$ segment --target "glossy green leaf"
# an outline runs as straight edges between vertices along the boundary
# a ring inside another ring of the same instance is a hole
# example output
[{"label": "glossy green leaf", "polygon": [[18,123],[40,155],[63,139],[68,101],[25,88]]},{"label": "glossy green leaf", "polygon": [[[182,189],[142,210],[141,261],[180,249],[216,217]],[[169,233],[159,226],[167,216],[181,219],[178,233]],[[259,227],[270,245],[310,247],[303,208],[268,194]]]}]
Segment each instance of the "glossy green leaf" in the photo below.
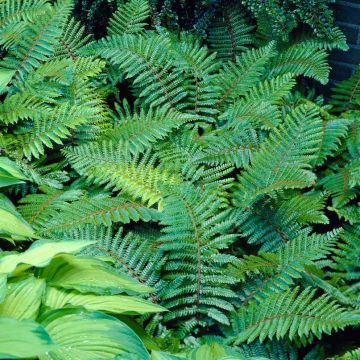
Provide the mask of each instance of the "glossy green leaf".
[{"label": "glossy green leaf", "polygon": [[22,217],[16,210],[16,209],[9,199],[2,194],[0,194],[0,236],[6,238],[16,240],[22,240],[28,238],[34,238],[35,234],[32,228]]},{"label": "glossy green leaf", "polygon": [[185,357],[181,357],[174,355],[158,351],[152,351],[151,356],[151,360],[179,360],[186,359]]},{"label": "glossy green leaf", "polygon": [[36,320],[41,303],[43,293],[46,285],[44,280],[32,277],[24,280],[8,284],[8,290],[4,301],[0,305],[0,316],[6,317],[10,317],[18,319],[29,319]]},{"label": "glossy green leaf", "polygon": [[5,157],[0,157],[0,188],[3,187],[21,183],[25,183],[23,181],[27,179],[15,162],[11,161],[9,158]]},{"label": "glossy green leaf", "polygon": [[45,277],[50,285],[67,289],[74,289],[80,292],[85,293],[91,292],[104,295],[110,295],[125,292],[132,294],[135,293],[149,293],[152,289],[136,281],[128,275],[119,273],[106,263],[96,258],[84,257],[80,257],[64,254],[53,259],[51,263],[42,272],[42,277]]},{"label": "glossy green leaf", "polygon": [[25,264],[37,267],[43,267],[49,264],[51,260],[56,254],[65,253],[75,253],[79,251],[92,243],[93,242],[79,241],[63,241],[55,242],[42,240],[38,240],[32,244],[28,250],[21,253],[3,253],[0,259],[0,273],[5,273],[9,274],[13,272],[19,264]]},{"label": "glossy green leaf", "polygon": [[15,72],[14,70],[10,70],[5,68],[1,68],[0,71],[0,93],[2,93],[11,80]]},{"label": "glossy green leaf", "polygon": [[34,321],[28,320],[18,320],[10,318],[4,318],[0,317],[0,359],[26,358],[38,357],[55,348],[52,341],[44,327]]},{"label": "glossy green leaf", "polygon": [[3,301],[6,295],[7,291],[7,275],[5,274],[0,274],[0,304]]},{"label": "glossy green leaf", "polygon": [[161,312],[167,310],[162,307],[154,304],[149,301],[134,296],[118,295],[104,295],[84,294],[73,291],[65,290],[49,287],[46,292],[45,303],[49,308],[58,309],[65,307],[67,305],[83,307],[90,311],[103,311],[108,313],[132,315]]},{"label": "glossy green leaf", "polygon": [[141,360],[149,360],[149,355],[144,346],[136,334],[126,325],[117,319],[113,317],[97,312],[88,313],[80,310],[68,309],[50,311],[42,317],[42,324],[43,324],[58,347],[58,349],[40,357],[40,360],[88,360],[113,359],[118,355],[133,355],[130,358]]}]

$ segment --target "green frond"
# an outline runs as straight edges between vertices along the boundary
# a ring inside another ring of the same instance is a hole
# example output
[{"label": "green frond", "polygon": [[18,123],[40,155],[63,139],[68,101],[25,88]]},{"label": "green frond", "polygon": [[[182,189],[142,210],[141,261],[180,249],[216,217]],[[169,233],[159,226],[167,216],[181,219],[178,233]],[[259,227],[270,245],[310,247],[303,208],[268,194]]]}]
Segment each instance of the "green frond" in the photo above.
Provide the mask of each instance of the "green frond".
[{"label": "green frond", "polygon": [[216,52],[218,58],[224,61],[230,60],[235,61],[237,56],[243,51],[247,49],[253,42],[253,36],[250,32],[255,28],[249,24],[248,25],[244,16],[241,12],[241,8],[237,6],[230,7],[225,5],[221,10],[221,16],[217,16],[215,20],[210,23],[208,39],[211,49]]},{"label": "green frond", "polygon": [[217,108],[221,108],[231,103],[235,100],[249,91],[253,87],[256,82],[260,80],[265,71],[265,67],[270,58],[275,55],[275,44],[270,42],[267,46],[257,49],[248,50],[236,58],[235,62],[231,63],[232,62],[225,63],[214,81],[215,85],[220,89],[219,95],[219,99],[217,103]]},{"label": "green frond", "polygon": [[19,201],[21,205],[17,208],[22,215],[35,230],[41,230],[50,219],[56,217],[59,211],[72,202],[79,199],[84,194],[79,190],[57,190],[44,186],[40,188],[43,193],[31,194],[24,197]]},{"label": "green frond", "polygon": [[227,109],[218,119],[226,120],[226,127],[232,129],[240,129],[244,127],[251,126],[267,130],[275,128],[281,121],[282,115],[278,107],[266,101],[258,101],[241,99],[236,101],[231,105]]},{"label": "green frond", "polygon": [[248,244],[254,244],[261,245],[260,251],[272,251],[282,244],[287,243],[302,233],[307,233],[309,224],[328,224],[329,220],[324,213],[326,195],[321,193],[311,193],[307,194],[292,195],[290,199],[286,197],[280,197],[275,200],[271,200],[255,203],[254,205],[243,210],[236,210],[238,225],[242,235],[247,238]]},{"label": "green frond", "polygon": [[352,350],[348,351],[344,354],[339,356],[332,357],[331,360],[358,360],[360,357],[360,348],[359,348]]},{"label": "green frond", "polygon": [[31,21],[36,20],[38,16],[49,10],[49,5],[48,0],[4,0],[0,5],[0,31],[5,27],[10,24],[15,23],[19,24],[21,20]]},{"label": "green frond", "polygon": [[280,102],[282,98],[283,98],[290,93],[291,89],[295,86],[296,82],[294,78],[294,75],[290,73],[286,73],[286,74],[278,76],[269,80],[264,80],[258,83],[254,86],[245,94],[245,98],[248,102],[253,101],[258,102],[258,101],[271,103],[276,104]]},{"label": "green frond", "polygon": [[269,71],[268,76],[269,78],[289,73],[296,75],[301,75],[315,79],[324,84],[328,83],[328,79],[330,68],[326,60],[327,56],[327,52],[324,50],[319,48],[316,43],[314,46],[306,42],[292,45],[288,49],[281,51],[278,56],[273,59],[269,66]]},{"label": "green frond", "polygon": [[214,108],[217,100],[219,90],[214,83],[220,64],[216,59],[215,54],[210,54],[206,46],[204,46],[195,38],[181,34],[179,38],[172,42],[172,54],[175,66],[184,73],[181,75],[187,78],[184,82],[186,85],[187,97],[182,101],[186,102],[186,107],[184,110],[194,115],[197,119],[212,122],[217,112]]},{"label": "green frond", "polygon": [[316,166],[320,166],[324,164],[325,160],[330,156],[334,156],[339,148],[343,140],[346,136],[351,125],[351,120],[345,119],[333,119],[335,120],[323,121],[323,136],[320,149],[317,158],[314,162]]},{"label": "green frond", "polygon": [[228,323],[226,312],[234,309],[229,300],[237,295],[228,287],[237,280],[223,272],[224,267],[233,260],[232,256],[222,254],[221,250],[226,248],[235,240],[236,236],[227,232],[232,224],[232,220],[228,209],[210,193],[190,186],[170,188],[164,200],[164,210],[161,217],[162,230],[164,234],[159,240],[161,244],[161,249],[168,254],[168,259],[164,267],[166,273],[165,278],[174,284],[163,296],[164,306],[172,311],[163,316],[165,321],[170,321],[176,318],[199,318],[200,315],[209,317],[220,323]]},{"label": "green frond", "polygon": [[111,197],[107,195],[100,194],[92,197],[84,197],[60,207],[59,211],[51,214],[52,216],[44,223],[42,228],[37,231],[44,234],[54,233],[71,229],[75,229],[87,224],[103,225],[110,226],[114,223],[118,222],[124,224],[134,221],[149,221],[156,218],[156,211],[145,207],[139,203],[131,201],[124,197]]},{"label": "green frond", "polygon": [[85,29],[83,25],[72,18],[71,17],[64,26],[62,36],[58,39],[58,43],[54,51],[53,58],[60,59],[69,58],[76,61],[78,51],[84,46],[90,42],[91,36],[85,34]]},{"label": "green frond", "polygon": [[126,101],[123,104],[124,109],[117,107],[117,112],[114,117],[115,124],[113,128],[108,130],[103,134],[103,138],[116,142],[119,141],[125,146],[129,148],[130,152],[134,154],[146,151],[153,144],[168,137],[174,130],[178,128],[183,124],[193,119],[192,116],[172,110],[160,108],[147,110],[142,107],[139,112],[136,108],[133,113]]},{"label": "green frond", "polygon": [[[359,241],[360,231],[360,227],[358,224],[353,226],[346,226],[344,231],[341,235],[341,241],[338,248],[335,253],[334,259],[334,263],[332,265],[333,271],[334,269],[333,277],[337,282],[339,278],[340,279],[356,280],[356,281],[360,280],[360,273],[358,265],[358,259],[360,255],[360,245]],[[354,292],[353,296],[358,303],[358,288],[355,282]],[[349,287],[351,292],[351,285],[350,288],[347,284],[343,284],[343,290],[349,292]]]},{"label": "green frond", "polygon": [[58,40],[62,34],[65,23],[72,9],[72,5],[71,0],[59,0],[56,4],[43,14],[38,16],[35,23],[27,23],[27,31],[20,35],[16,42],[16,46],[12,47],[6,57],[1,60],[0,65],[5,68],[16,71],[14,75],[17,79],[22,79],[31,69],[36,68],[43,62],[50,58],[53,54]]},{"label": "green frond", "polygon": [[179,184],[181,180],[176,174],[172,174],[165,170],[161,170],[154,165],[155,157],[150,157],[148,152],[141,158],[138,156],[131,156],[128,150],[121,142],[104,141],[98,143],[94,142],[90,144],[64,150],[66,157],[72,166],[80,175],[84,176],[91,182],[95,184],[102,185],[106,184],[106,188],[112,188],[123,191],[130,194],[134,198],[140,198],[144,202],[150,205],[154,204],[161,200],[163,195],[161,188],[162,184],[169,185]]},{"label": "green frond", "polygon": [[109,35],[114,35],[133,34],[142,32],[146,24],[145,20],[150,16],[150,10],[149,1],[145,0],[132,0],[120,5],[118,9],[113,13],[111,18],[107,29]]},{"label": "green frond", "polygon": [[186,91],[182,83],[182,76],[180,71],[175,68],[169,52],[170,43],[168,38],[164,36],[152,34],[148,36],[132,35],[116,35],[100,40],[97,44],[93,44],[85,48],[85,54],[89,52],[93,54],[95,53],[107,60],[109,60],[111,64],[116,65],[125,73],[126,77],[131,79],[140,99],[152,107],[164,105],[175,108],[181,108],[181,101],[186,95]]},{"label": "green frond", "polygon": [[[158,250],[156,244],[150,240],[131,232],[124,235],[122,229],[118,230],[114,236],[112,227],[85,225],[75,230],[67,231],[60,235],[65,239],[75,239],[83,241],[92,241],[94,244],[82,251],[83,254],[94,257],[107,257],[112,260],[115,268],[121,272],[127,274],[139,282],[148,286],[153,287],[157,284],[160,279],[160,270],[167,259],[162,252]],[[149,297],[157,303],[155,295]]]},{"label": "green frond", "polygon": [[242,307],[238,313],[239,317],[243,318],[243,330],[240,334],[236,336],[235,343],[240,343],[246,341],[249,343],[257,338],[262,341],[267,338],[271,338],[281,339],[287,336],[290,340],[298,338],[304,342],[308,342],[313,335],[319,338],[324,334],[329,334],[334,331],[356,323],[359,319],[360,315],[339,305],[327,295],[316,296],[316,289],[307,288],[300,292],[298,288],[293,288],[283,293],[271,295],[260,304],[253,302],[247,307]]},{"label": "green frond", "polygon": [[348,222],[353,225],[353,224],[360,223],[360,204],[358,204],[354,206],[347,206],[339,209],[335,208],[329,207],[329,210],[336,212],[336,213],[340,219],[344,219]]},{"label": "green frond", "polygon": [[271,194],[276,191],[288,188],[302,188],[307,187],[314,183],[315,177],[310,170],[309,164],[316,155],[320,148],[323,131],[322,128],[322,122],[318,115],[317,110],[311,107],[302,106],[291,111],[286,118],[284,124],[273,130],[268,140],[262,143],[259,150],[253,157],[251,166],[248,166],[239,179],[239,187],[236,196],[236,205],[244,208],[252,204],[261,196],[265,194]]},{"label": "green frond", "polygon": [[259,148],[259,140],[255,131],[251,129],[240,132],[223,130],[220,130],[210,135],[204,136],[201,140],[202,152],[196,155],[196,162],[199,162],[207,164],[211,166],[218,165],[228,164],[239,168],[248,165],[254,152]]},{"label": "green frond", "polygon": [[15,139],[22,148],[24,154],[29,160],[33,156],[37,158],[44,154],[45,147],[53,148],[53,143],[59,144],[63,144],[63,140],[71,136],[71,131],[73,130],[79,125],[86,123],[88,119],[79,106],[70,107],[67,103],[50,113],[45,117],[36,118],[33,123],[21,129]]},{"label": "green frond", "polygon": [[333,195],[332,199],[332,203],[334,207],[340,207],[348,203],[351,199],[355,198],[358,193],[357,187],[360,182],[360,160],[349,161],[343,168],[335,169],[335,171],[331,172],[321,179],[318,183],[319,185],[324,187],[326,191]]},{"label": "green frond", "polygon": [[359,105],[360,93],[360,68],[359,66],[355,73],[348,79],[340,82],[336,84],[332,91],[332,95],[330,101],[334,107],[334,111],[340,113],[348,110],[357,109]]}]

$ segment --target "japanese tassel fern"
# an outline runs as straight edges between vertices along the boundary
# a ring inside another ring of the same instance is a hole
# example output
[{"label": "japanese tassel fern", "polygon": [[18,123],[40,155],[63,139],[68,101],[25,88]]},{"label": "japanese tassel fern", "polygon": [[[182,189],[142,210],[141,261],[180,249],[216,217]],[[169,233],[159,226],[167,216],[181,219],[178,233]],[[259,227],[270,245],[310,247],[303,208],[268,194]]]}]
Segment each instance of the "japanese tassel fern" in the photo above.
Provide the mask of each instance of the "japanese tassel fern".
[{"label": "japanese tassel fern", "polygon": [[[151,27],[152,8],[147,0],[121,1],[109,22],[108,36],[94,41],[71,16],[73,1],[5,0],[0,7],[0,85],[1,95],[0,112],[0,231],[2,250],[0,257],[0,326],[8,331],[0,339],[0,358],[19,357],[47,359],[281,359],[323,359],[331,357],[355,359],[359,351],[350,343],[341,344],[335,351],[328,345],[336,340],[337,332],[355,332],[360,323],[359,296],[360,215],[358,209],[360,182],[360,149],[357,76],[335,88],[332,106],[295,91],[299,75],[327,83],[330,68],[326,60],[330,42],[306,39],[286,45],[272,41],[256,46],[251,27],[235,8],[226,9],[231,24],[216,20],[206,41],[186,32],[174,33],[160,26]],[[21,332],[23,339],[16,338],[15,329]],[[26,241],[36,241],[29,248]]]}]

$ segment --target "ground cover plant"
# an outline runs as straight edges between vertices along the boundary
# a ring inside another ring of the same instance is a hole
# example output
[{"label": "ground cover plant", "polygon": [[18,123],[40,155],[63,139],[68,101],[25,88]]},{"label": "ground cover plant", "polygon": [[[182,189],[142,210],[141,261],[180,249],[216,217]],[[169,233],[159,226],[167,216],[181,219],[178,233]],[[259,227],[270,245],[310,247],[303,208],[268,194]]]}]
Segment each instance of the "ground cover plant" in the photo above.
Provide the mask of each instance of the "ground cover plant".
[{"label": "ground cover plant", "polygon": [[206,30],[206,36],[153,23],[151,3],[144,0],[121,2],[107,24],[107,35],[95,41],[73,17],[74,3],[70,0],[7,0],[0,3],[0,40],[2,48],[0,64],[0,187],[0,358],[169,360],[184,359],[240,360],[245,359],[357,359],[360,355],[356,338],[359,321],[359,280],[360,88],[359,73],[335,87],[329,103],[298,85],[308,78],[326,85],[330,71],[326,54],[334,47],[346,48],[342,38],[298,36],[288,41],[264,37],[234,4],[224,5],[232,20],[219,15]]}]

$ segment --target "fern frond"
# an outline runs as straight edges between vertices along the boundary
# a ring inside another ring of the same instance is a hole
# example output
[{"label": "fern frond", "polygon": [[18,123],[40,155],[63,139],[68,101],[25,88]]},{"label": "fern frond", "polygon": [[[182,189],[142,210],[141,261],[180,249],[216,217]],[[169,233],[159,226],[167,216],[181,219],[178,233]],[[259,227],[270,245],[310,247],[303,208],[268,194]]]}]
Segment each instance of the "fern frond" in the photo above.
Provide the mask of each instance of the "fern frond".
[{"label": "fern frond", "polygon": [[343,112],[349,110],[358,108],[359,104],[358,101],[360,98],[360,68],[359,66],[355,73],[348,79],[338,83],[335,86],[332,90],[332,95],[330,101],[334,106],[334,111],[339,112]]},{"label": "fern frond", "polygon": [[78,106],[70,107],[67,103],[50,113],[47,118],[41,117],[35,119],[28,129],[25,128],[16,138],[17,142],[21,144],[24,155],[29,159],[33,156],[37,158],[44,154],[45,147],[53,148],[53,142],[61,145],[63,140],[71,136],[71,130],[74,130],[77,126],[87,122],[88,120],[87,116],[83,112],[81,107]]},{"label": "fern frond", "polygon": [[122,143],[108,141],[104,141],[99,143],[93,143],[75,148],[65,150],[65,154],[69,162],[79,174],[85,176],[90,182],[101,185],[107,184],[107,188],[112,187],[130,194],[135,198],[139,198],[150,205],[156,203],[162,199],[161,184],[171,185],[181,183],[180,177],[175,174],[171,174],[165,170],[161,170],[154,165],[155,157],[151,158],[148,153],[141,158],[127,154]]},{"label": "fern frond", "polygon": [[221,108],[228,104],[231,104],[234,100],[248,92],[254,85],[255,82],[259,81],[265,70],[265,67],[270,58],[275,55],[275,44],[270,42],[267,46],[254,50],[256,49],[249,50],[241,54],[234,63],[228,63],[224,65],[222,70],[219,73],[214,81],[215,85],[220,89],[219,98],[217,105],[217,108]]},{"label": "fern frond", "polygon": [[218,58],[224,61],[230,60],[235,61],[237,56],[243,51],[247,49],[253,42],[253,37],[251,33],[254,27],[246,23],[246,20],[239,7],[232,7],[226,6],[223,7],[221,16],[217,16],[210,24],[208,38],[211,49],[216,52]]},{"label": "fern frond", "polygon": [[329,210],[336,212],[336,213],[340,219],[343,218],[351,224],[354,225],[352,224],[360,223],[360,204],[353,206],[347,206],[339,209],[331,207],[329,207]]},{"label": "fern frond", "polygon": [[282,114],[277,106],[265,101],[249,101],[241,99],[234,102],[234,104],[229,106],[219,118],[221,120],[227,120],[225,127],[232,129],[237,129],[249,126],[270,130],[277,126],[278,126],[282,118]]},{"label": "fern frond", "polygon": [[22,20],[33,21],[37,19],[37,17],[41,15],[49,9],[49,5],[48,0],[4,0],[0,5],[0,31],[6,26],[12,23],[18,23]]},{"label": "fern frond", "polygon": [[133,34],[142,32],[146,24],[145,20],[149,17],[150,13],[149,1],[143,0],[131,0],[124,4],[121,4],[117,10],[113,13],[111,18],[107,29],[109,35],[114,35]]},{"label": "fern frond", "polygon": [[285,123],[271,133],[269,139],[262,144],[258,152],[254,154],[251,166],[247,167],[239,180],[239,190],[236,196],[236,203],[243,208],[251,204],[264,194],[271,194],[275,191],[288,188],[304,188],[314,183],[315,177],[313,173],[309,171],[309,163],[315,157],[320,146],[322,135],[322,123],[315,108],[302,106],[293,110],[286,118]]},{"label": "fern frond", "polygon": [[165,315],[164,320],[168,321],[178,318],[187,318],[207,316],[221,323],[228,324],[227,312],[233,309],[230,299],[237,296],[228,286],[236,282],[234,278],[225,274],[223,270],[226,265],[233,260],[232,256],[221,254],[221,250],[226,248],[236,239],[236,235],[227,233],[233,221],[229,215],[229,210],[218,200],[211,193],[188,186],[184,186],[170,189],[164,200],[164,211],[161,218],[162,230],[164,234],[159,240],[162,244],[160,248],[168,254],[168,260],[165,265],[166,279],[174,284],[163,296],[164,305],[171,311]]},{"label": "fern frond", "polygon": [[85,29],[83,25],[72,18],[70,18],[68,22],[64,25],[64,29],[62,34],[60,38],[58,39],[58,43],[54,51],[53,58],[60,59],[67,58],[71,58],[72,60],[76,60],[78,51],[84,46],[90,42],[91,36],[85,34]]},{"label": "fern frond", "polygon": [[[353,280],[360,281],[360,273],[358,263],[358,259],[360,255],[360,245],[359,241],[360,231],[360,226],[359,224],[351,226],[346,226],[345,231],[341,234],[341,238],[342,242],[340,242],[338,248],[335,253],[334,260],[332,267],[334,271],[333,278],[337,280],[338,279]],[[355,285],[355,290],[354,297],[358,303],[358,290]],[[343,286],[343,290],[348,291],[349,286],[345,283]]]},{"label": "fern frond", "polygon": [[109,60],[113,64],[119,66],[120,70],[124,72],[127,78],[131,78],[139,96],[145,103],[153,107],[162,105],[177,108],[181,108],[180,100],[186,96],[186,91],[182,83],[182,77],[179,71],[175,69],[168,50],[170,46],[169,40],[163,35],[153,35],[147,36],[134,35],[114,36],[102,40],[97,43],[85,48],[85,55],[88,53],[94,54],[94,52],[105,59]]},{"label": "fern frond", "polygon": [[[153,287],[157,284],[160,279],[160,270],[165,262],[166,258],[163,252],[157,249],[157,246],[150,240],[131,232],[124,235],[122,229],[118,230],[113,236],[111,227],[89,225],[85,225],[76,230],[66,231],[60,235],[66,239],[75,239],[94,242],[94,245],[86,248],[82,253],[91,256],[105,256],[111,258],[114,263],[114,267],[123,273],[126,273],[139,282],[148,286]],[[152,300],[157,301],[154,295],[150,295]]]},{"label": "fern frond", "polygon": [[173,110],[158,108],[155,110],[151,108],[148,111],[142,108],[138,111],[137,109],[132,113],[127,102],[123,103],[124,111],[119,106],[117,109],[117,113],[115,116],[115,121],[116,123],[114,128],[105,132],[103,136],[106,139],[114,141],[119,141],[129,148],[130,152],[134,154],[146,151],[152,144],[169,136],[172,131],[179,128],[183,124],[193,119],[193,117]]},{"label": "fern frond", "polygon": [[83,197],[64,206],[61,206],[60,211],[55,214],[47,221],[39,232],[44,233],[51,233],[68,230],[74,228],[78,228],[86,224],[104,225],[109,226],[117,222],[125,224],[131,221],[140,221],[138,220],[149,221],[156,218],[156,214],[155,210],[149,209],[138,203],[131,201],[123,197],[112,197],[101,194],[93,197]]},{"label": "fern frond", "polygon": [[209,54],[208,48],[204,46],[197,40],[192,37],[181,34],[179,39],[172,41],[172,52],[175,66],[185,74],[181,75],[187,78],[187,84],[185,79],[187,95],[183,102],[186,102],[186,111],[195,115],[196,119],[212,122],[217,112],[214,106],[217,100],[219,90],[216,86],[213,81],[221,64],[215,58],[215,54]]},{"label": "fern frond", "polygon": [[50,219],[57,216],[60,210],[72,202],[79,199],[83,193],[79,190],[69,190],[63,191],[54,189],[44,186],[39,189],[44,193],[30,194],[24,197],[20,201],[21,205],[17,208],[22,215],[35,230],[41,230]]},{"label": "fern frond", "polygon": [[324,177],[318,182],[319,185],[324,187],[326,191],[332,194],[332,201],[334,207],[340,207],[348,203],[351,199],[355,198],[358,193],[357,187],[360,182],[360,160],[354,160],[347,163],[343,168],[337,169]]},{"label": "fern frond", "polygon": [[268,102],[274,104],[279,103],[282,98],[289,94],[291,89],[295,86],[296,82],[294,78],[294,75],[290,73],[286,73],[286,74],[275,77],[269,80],[266,79],[258,83],[250,89],[245,95],[245,99],[248,101],[255,101]]},{"label": "fern frond", "polygon": [[202,152],[197,155],[195,161],[208,164],[209,166],[228,164],[239,168],[249,164],[253,153],[258,149],[259,144],[259,140],[255,131],[251,129],[240,132],[221,130],[210,135],[204,136],[201,140]]},{"label": "fern frond", "polygon": [[289,73],[296,75],[301,75],[316,79],[323,84],[327,84],[330,68],[326,60],[327,56],[327,52],[317,46],[311,46],[306,42],[292,45],[287,49],[280,52],[278,56],[273,59],[269,66],[269,72],[268,74],[269,78]]},{"label": "fern frond", "polygon": [[62,34],[63,28],[72,9],[72,5],[71,0],[60,0],[46,12],[38,17],[36,23],[27,23],[27,32],[23,34],[17,42],[17,46],[11,49],[6,57],[0,63],[3,68],[14,70],[16,79],[23,79],[26,74],[32,69],[37,67],[51,56],[54,52],[57,41]]},{"label": "fern frond", "polygon": [[333,156],[339,148],[341,144],[342,140],[348,133],[349,128],[351,124],[351,121],[346,119],[336,119],[334,120],[324,121],[323,125],[324,129],[323,132],[323,136],[320,149],[317,158],[313,163],[317,166],[321,166],[329,156]]},{"label": "fern frond", "polygon": [[303,292],[299,292],[299,288],[294,288],[283,293],[271,295],[261,303],[257,304],[253,301],[248,307],[239,309],[238,316],[243,318],[244,330],[235,338],[235,343],[239,343],[244,341],[251,342],[257,338],[261,341],[267,338],[271,339],[275,337],[279,339],[287,337],[291,340],[297,338],[305,342],[309,341],[313,335],[319,338],[324,334],[329,334],[335,330],[342,329],[346,326],[354,324],[358,321],[360,315],[355,312],[342,307],[334,301],[327,295],[316,296],[316,290],[307,287]]}]

